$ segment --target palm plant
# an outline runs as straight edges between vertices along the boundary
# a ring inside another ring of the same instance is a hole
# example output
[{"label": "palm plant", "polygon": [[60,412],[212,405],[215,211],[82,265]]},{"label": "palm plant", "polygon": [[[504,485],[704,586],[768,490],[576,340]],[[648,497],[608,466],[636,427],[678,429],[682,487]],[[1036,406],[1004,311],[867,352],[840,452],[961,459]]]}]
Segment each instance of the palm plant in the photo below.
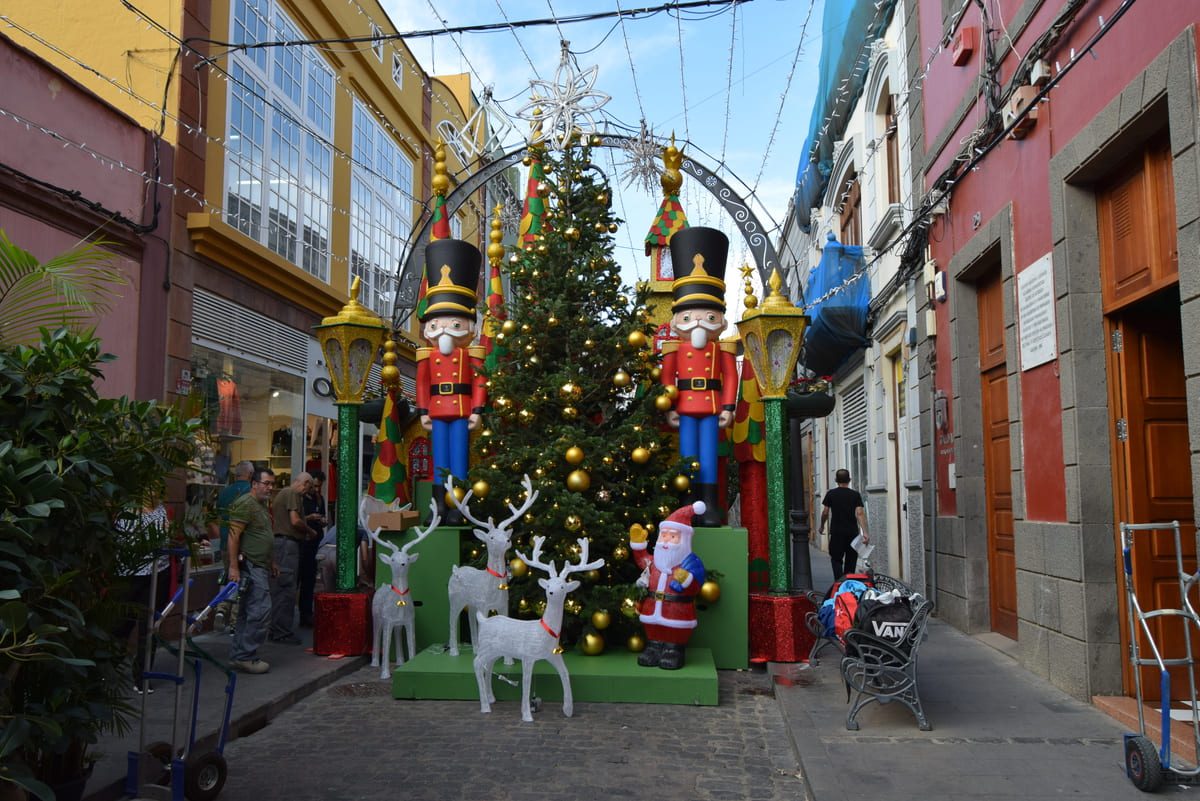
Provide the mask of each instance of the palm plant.
[{"label": "palm plant", "polygon": [[14,244],[4,231],[0,229],[0,345],[37,344],[40,329],[64,327],[74,329],[86,327],[99,315],[107,312],[118,295],[118,288],[128,283],[124,274],[111,264],[111,254],[103,250],[104,242],[85,242],[62,254],[41,263],[30,253]]}]

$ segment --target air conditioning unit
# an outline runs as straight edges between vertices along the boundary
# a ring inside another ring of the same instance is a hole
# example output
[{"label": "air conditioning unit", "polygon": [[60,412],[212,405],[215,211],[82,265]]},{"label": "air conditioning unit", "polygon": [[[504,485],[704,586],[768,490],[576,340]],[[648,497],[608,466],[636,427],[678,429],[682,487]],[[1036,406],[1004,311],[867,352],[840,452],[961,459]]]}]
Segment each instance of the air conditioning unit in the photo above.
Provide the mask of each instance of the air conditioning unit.
[{"label": "air conditioning unit", "polygon": [[1030,83],[1034,86],[1040,88],[1048,82],[1051,76],[1049,62],[1040,58],[1034,62],[1031,68],[1030,77]]}]

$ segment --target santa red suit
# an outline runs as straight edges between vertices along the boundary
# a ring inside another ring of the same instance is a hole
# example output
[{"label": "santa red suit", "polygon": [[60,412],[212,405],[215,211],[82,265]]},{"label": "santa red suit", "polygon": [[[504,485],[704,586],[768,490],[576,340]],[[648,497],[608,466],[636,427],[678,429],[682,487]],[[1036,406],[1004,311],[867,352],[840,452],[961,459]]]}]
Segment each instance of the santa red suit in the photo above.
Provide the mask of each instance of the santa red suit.
[{"label": "santa red suit", "polygon": [[[653,552],[648,551],[646,540],[630,541],[636,564],[645,571],[637,583],[649,592],[641,601],[639,618],[645,627],[648,648],[639,656],[639,664],[674,669],[682,667],[684,648],[697,624],[694,600],[705,580],[705,569],[702,562],[691,550],[693,516],[705,512],[705,503],[698,502],[677,510],[660,525],[659,539]],[[677,570],[686,575],[677,575]]]}]

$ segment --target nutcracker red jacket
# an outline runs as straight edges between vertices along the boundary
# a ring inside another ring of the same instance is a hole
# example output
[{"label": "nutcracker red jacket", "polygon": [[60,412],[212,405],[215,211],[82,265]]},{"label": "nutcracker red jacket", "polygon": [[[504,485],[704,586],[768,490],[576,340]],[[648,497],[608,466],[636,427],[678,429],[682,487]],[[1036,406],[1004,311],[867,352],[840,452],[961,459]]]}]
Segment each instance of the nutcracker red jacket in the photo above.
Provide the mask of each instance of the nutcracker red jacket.
[{"label": "nutcracker red jacket", "polygon": [[709,342],[704,348],[696,349],[686,340],[673,340],[663,343],[662,382],[665,386],[677,386],[678,396],[674,408],[680,414],[691,416],[709,416],[719,414],[722,410],[735,411],[739,384],[735,357],[736,342]]},{"label": "nutcracker red jacket", "polygon": [[484,353],[482,346],[456,347],[449,356],[442,355],[438,349],[427,347],[419,348],[417,352],[417,400],[418,414],[428,414],[432,419],[449,420],[464,418],[473,413],[481,413],[486,403],[486,379],[475,369],[482,366]]}]

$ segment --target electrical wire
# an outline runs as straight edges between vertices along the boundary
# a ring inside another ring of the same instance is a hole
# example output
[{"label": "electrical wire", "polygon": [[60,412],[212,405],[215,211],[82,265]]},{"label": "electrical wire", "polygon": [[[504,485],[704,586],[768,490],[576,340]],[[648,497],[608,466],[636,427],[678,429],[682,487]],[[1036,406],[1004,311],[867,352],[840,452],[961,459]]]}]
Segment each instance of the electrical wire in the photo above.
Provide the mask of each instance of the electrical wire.
[{"label": "electrical wire", "polygon": [[730,123],[730,108],[732,93],[732,77],[737,28],[737,10],[735,6],[731,15],[731,24],[730,41],[727,70],[727,81],[725,95],[725,115],[721,151],[721,162],[725,161]]}]

